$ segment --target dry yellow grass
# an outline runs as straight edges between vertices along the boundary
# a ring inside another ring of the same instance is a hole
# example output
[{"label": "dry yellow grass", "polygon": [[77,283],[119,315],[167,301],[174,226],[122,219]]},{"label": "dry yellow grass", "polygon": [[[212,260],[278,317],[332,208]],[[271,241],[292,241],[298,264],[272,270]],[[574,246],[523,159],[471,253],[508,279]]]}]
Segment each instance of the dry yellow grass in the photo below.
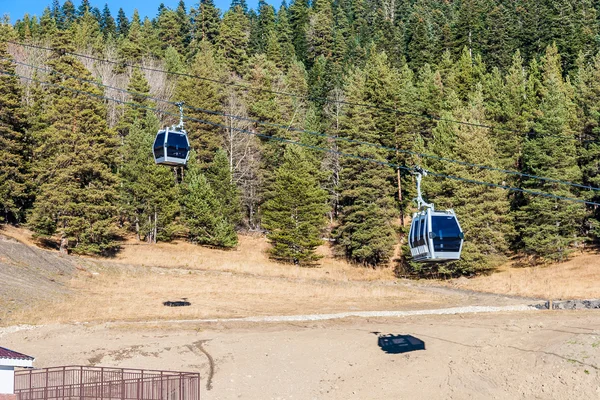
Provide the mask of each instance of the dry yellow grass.
[{"label": "dry yellow grass", "polygon": [[[268,277],[257,277],[232,273],[208,273],[200,271],[170,270],[151,268],[128,268],[124,270],[106,267],[80,274],[71,284],[74,294],[66,298],[27,309],[23,309],[12,314],[10,323],[47,323],[83,321],[142,320],[212,318],[223,318],[259,315],[278,315],[339,312],[357,310],[409,309],[441,306],[446,299],[442,295],[425,293],[400,286],[369,282],[340,282]],[[187,307],[164,307],[161,302],[168,300],[178,300],[185,298],[193,304]]]},{"label": "dry yellow grass", "polygon": [[225,271],[262,276],[282,276],[286,277],[341,280],[364,280],[368,281],[395,280],[392,268],[384,268],[372,269],[353,265],[343,260],[337,259],[332,256],[332,250],[330,244],[325,244],[317,250],[324,257],[316,268],[299,267],[287,264],[280,264],[269,259],[266,253],[269,245],[264,237],[258,236],[240,235],[238,249],[230,250],[221,250],[202,247],[187,242],[165,243],[160,243],[153,245],[132,241],[125,243],[114,261],[121,263],[140,266],[171,268],[180,268],[204,270]]},{"label": "dry yellow grass", "polygon": [[600,255],[586,254],[574,258],[564,263],[545,266],[520,268],[506,265],[497,272],[489,276],[482,276],[470,279],[459,279],[452,282],[455,287],[479,291],[551,299],[571,299],[600,298]]},{"label": "dry yellow grass", "polygon": [[[130,241],[124,244],[121,252],[112,260],[87,257],[79,258],[82,269],[70,283],[72,295],[32,307],[14,311],[5,323],[38,323],[88,321],[223,318],[256,315],[321,313],[363,310],[402,309],[440,307],[456,301],[448,296],[409,288],[402,285],[394,285],[395,278],[391,268],[371,269],[355,266],[331,256],[331,246],[325,245],[318,250],[325,256],[318,268],[305,268],[275,263],[266,254],[268,244],[263,236],[240,236],[240,244],[237,249],[229,251],[210,249],[183,242],[152,245]],[[460,279],[445,283],[456,287],[478,291],[544,298],[600,298],[600,255],[583,255],[563,264],[533,268],[515,268],[508,265],[495,274],[469,279]],[[1,233],[15,238],[25,244],[34,245],[30,232],[12,227],[4,227]],[[163,306],[161,302],[186,298],[193,304],[188,307],[172,308]],[[429,280],[428,284],[440,284]]]},{"label": "dry yellow grass", "polygon": [[0,224],[0,234],[4,235],[18,241],[19,242],[31,246],[37,246],[38,244],[33,237],[33,232],[25,228],[18,228],[12,225],[4,224]]}]

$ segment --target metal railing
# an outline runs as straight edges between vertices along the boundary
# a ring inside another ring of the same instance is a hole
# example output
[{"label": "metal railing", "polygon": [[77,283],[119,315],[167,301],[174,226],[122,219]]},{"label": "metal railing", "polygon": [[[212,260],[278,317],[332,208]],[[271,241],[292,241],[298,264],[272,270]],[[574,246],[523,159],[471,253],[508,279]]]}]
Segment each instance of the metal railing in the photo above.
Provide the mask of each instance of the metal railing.
[{"label": "metal railing", "polygon": [[18,400],[200,400],[200,377],[199,373],[131,369],[79,366],[65,366],[52,368],[24,370],[15,372],[15,392]]}]

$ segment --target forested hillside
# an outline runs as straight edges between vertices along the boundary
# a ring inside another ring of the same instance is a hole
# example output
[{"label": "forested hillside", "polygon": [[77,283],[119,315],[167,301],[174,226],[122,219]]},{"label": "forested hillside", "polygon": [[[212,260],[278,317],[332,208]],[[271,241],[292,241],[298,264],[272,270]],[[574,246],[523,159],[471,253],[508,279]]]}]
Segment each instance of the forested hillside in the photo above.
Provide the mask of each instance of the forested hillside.
[{"label": "forested hillside", "polygon": [[[4,222],[26,224],[40,236],[57,238],[62,251],[103,254],[117,251],[122,237],[131,234],[151,243],[183,238],[202,245],[235,248],[240,230],[264,231],[270,241],[273,259],[307,265],[318,261],[315,249],[328,236],[341,257],[366,266],[387,265],[400,245],[405,255],[397,261],[418,273],[419,267],[411,264],[405,244],[409,218],[414,209],[415,184],[410,169],[418,165],[434,173],[424,179],[425,197],[439,209],[454,208],[466,236],[462,261],[442,266],[444,272],[469,274],[492,268],[512,254],[527,256],[531,262],[565,259],[573,250],[595,244],[600,233],[600,210],[592,204],[600,200],[600,115],[600,1],[494,0],[295,0],[275,8],[260,0],[257,10],[249,10],[244,0],[234,0],[229,10],[219,11],[210,0],[170,9],[160,5],[154,19],[131,16],[85,0],[78,4],[55,0],[49,8],[20,17],[13,26],[6,17],[0,27],[0,206]],[[158,128],[178,123],[178,101],[184,101],[185,123],[194,153],[185,169],[155,165],[151,149]]]}]

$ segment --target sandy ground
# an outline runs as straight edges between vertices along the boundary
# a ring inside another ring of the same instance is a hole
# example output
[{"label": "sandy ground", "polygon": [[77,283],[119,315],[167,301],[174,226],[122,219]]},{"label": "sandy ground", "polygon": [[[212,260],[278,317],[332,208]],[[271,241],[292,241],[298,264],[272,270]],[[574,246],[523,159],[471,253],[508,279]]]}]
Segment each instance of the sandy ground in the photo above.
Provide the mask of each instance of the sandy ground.
[{"label": "sandy ground", "polygon": [[[120,324],[49,325],[16,331],[12,328],[0,328],[1,345],[36,356],[35,367],[75,364],[200,371],[203,379],[202,399],[548,399],[600,399],[600,313],[591,311],[563,312],[529,311],[491,314],[449,315],[378,319],[352,318],[338,321],[252,324],[183,324],[163,326]],[[379,334],[411,335],[424,341],[427,349],[401,354],[387,354],[378,345]],[[214,374],[209,391],[209,362],[200,345],[214,358]]]}]

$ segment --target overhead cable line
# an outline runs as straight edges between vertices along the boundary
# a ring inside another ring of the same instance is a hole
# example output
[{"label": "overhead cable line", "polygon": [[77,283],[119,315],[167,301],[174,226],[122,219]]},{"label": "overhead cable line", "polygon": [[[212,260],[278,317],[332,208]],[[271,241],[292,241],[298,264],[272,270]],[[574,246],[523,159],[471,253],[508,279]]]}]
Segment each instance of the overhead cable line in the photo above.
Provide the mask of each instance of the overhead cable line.
[{"label": "overhead cable line", "polygon": [[[398,169],[409,171],[413,171],[413,168],[397,164],[333,150],[306,144],[287,139],[259,133],[240,128],[227,127],[225,125],[197,118],[184,116],[185,119],[219,127],[226,129],[233,129],[239,132],[263,138],[269,140],[273,140],[308,148],[313,150],[335,154],[348,158],[352,158]],[[430,175],[443,178],[495,188],[518,192],[538,196],[596,206],[600,206],[600,203],[563,196],[505,185],[486,182],[428,171]],[[101,100],[110,101],[171,116],[177,117],[179,115],[158,109],[116,99],[48,82],[43,81],[4,71],[0,71],[0,74],[12,76],[39,83],[43,85],[50,86],[93,97]]]},{"label": "overhead cable line", "polygon": [[[317,132],[259,120],[196,107],[184,105],[186,108],[208,114],[245,121],[286,130],[342,141],[371,147],[381,149],[386,151],[403,153],[429,159],[462,165],[468,167],[498,172],[506,174],[534,179],[552,183],[562,184],[587,190],[600,191],[600,188],[568,181],[554,179],[526,173],[456,160],[443,157],[396,148],[358,140],[335,135],[330,135],[323,132]],[[151,96],[147,94],[114,87],[92,80],[82,78],[67,74],[54,70],[12,60],[9,57],[0,57],[0,59],[10,60],[20,65],[50,73],[54,73],[66,77],[93,84],[105,88],[125,93],[176,106],[176,102],[166,100]]]},{"label": "overhead cable line", "polygon": [[[193,74],[171,71],[131,64],[130,63],[111,60],[78,53],[72,52],[65,52],[64,53],[79,57],[120,66],[124,66],[171,75],[196,79],[215,83],[216,84],[235,87],[245,91],[253,91],[291,97],[313,101],[319,101],[327,103],[340,104],[379,110],[407,117],[446,122],[467,126],[514,133],[526,136],[530,136],[533,132],[514,129],[471,122],[455,120],[454,119],[441,117],[428,113],[421,113],[412,111],[402,110],[395,108],[379,106],[374,104],[353,102],[344,100],[337,100],[323,97],[304,95],[281,91],[259,88],[232,82],[226,82],[216,79]],[[56,49],[42,46],[12,41],[7,42],[15,45],[51,51],[56,51]],[[543,137],[551,136],[566,138],[560,135],[547,135]]]}]

